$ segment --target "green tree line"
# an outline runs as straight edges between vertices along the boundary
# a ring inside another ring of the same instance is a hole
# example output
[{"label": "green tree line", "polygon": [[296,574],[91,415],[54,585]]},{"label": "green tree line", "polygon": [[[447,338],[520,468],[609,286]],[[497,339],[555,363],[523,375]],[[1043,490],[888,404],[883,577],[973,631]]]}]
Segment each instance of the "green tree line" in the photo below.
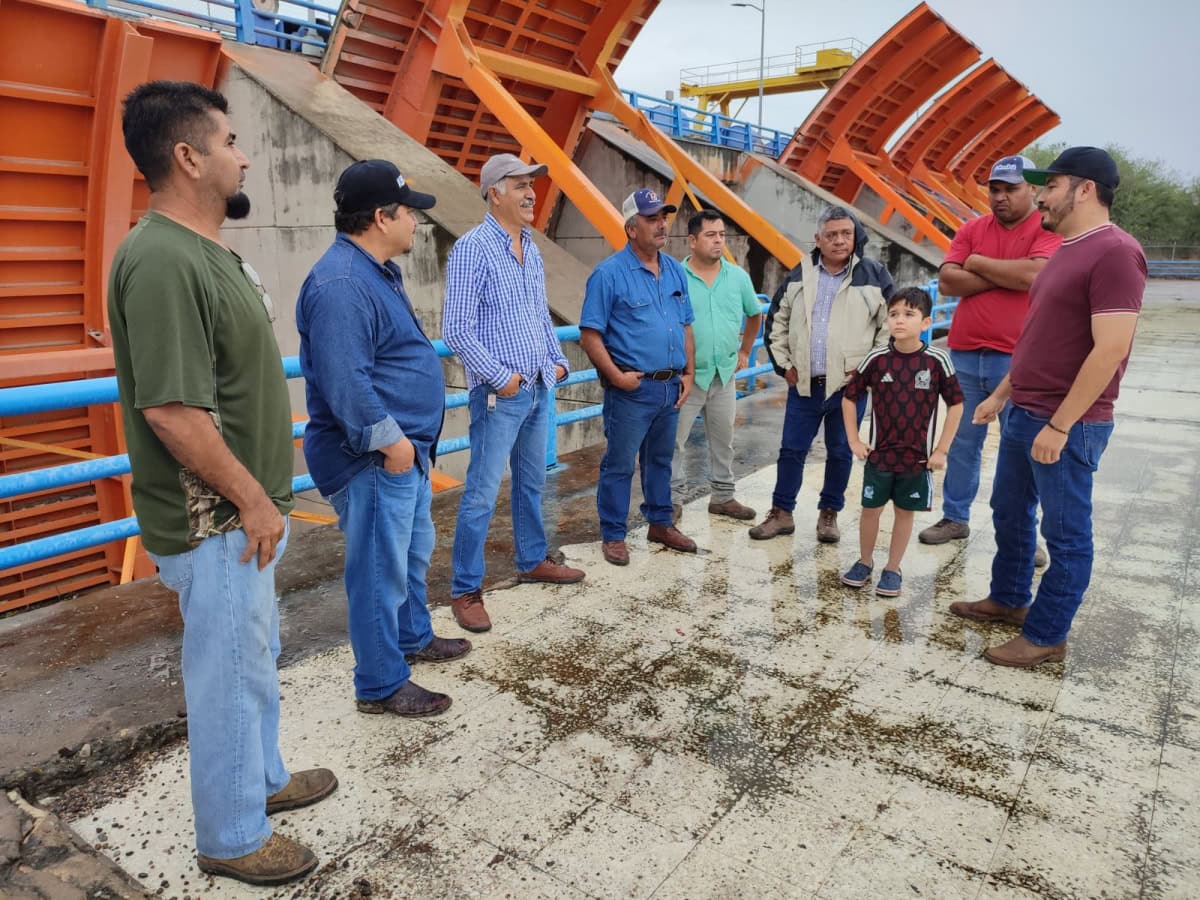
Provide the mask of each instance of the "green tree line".
[{"label": "green tree line", "polygon": [[[1122,147],[1109,145],[1105,148],[1116,160],[1121,176],[1120,186],[1116,193],[1112,214],[1113,221],[1145,245],[1149,258],[1170,258],[1174,246],[1179,257],[1200,257],[1200,177],[1188,181],[1169,169],[1162,161],[1134,157]],[[1066,147],[1065,143],[1033,144],[1024,152],[1040,166],[1046,166]]]}]

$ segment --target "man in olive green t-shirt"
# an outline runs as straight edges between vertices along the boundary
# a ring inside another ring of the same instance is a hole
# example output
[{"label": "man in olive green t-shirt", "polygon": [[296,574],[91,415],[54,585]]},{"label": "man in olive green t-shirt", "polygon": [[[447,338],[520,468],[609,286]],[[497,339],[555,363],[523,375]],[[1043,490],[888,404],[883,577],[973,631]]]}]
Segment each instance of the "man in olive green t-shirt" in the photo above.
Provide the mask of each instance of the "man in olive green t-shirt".
[{"label": "man in olive green t-shirt", "polygon": [[671,486],[675,520],[680,517],[686,465],[685,445],[697,416],[703,413],[709,460],[711,493],[708,512],[742,520],[754,519],[755,511],[735,500],[732,468],[736,394],[735,372],[746,367],[761,321],[761,305],[746,271],[724,259],[725,243],[725,223],[719,212],[705,209],[693,215],[688,224],[690,255],[683,260],[695,319],[692,325],[695,344],[695,380],[693,389],[679,412]]},{"label": "man in olive green t-shirt", "polygon": [[271,302],[255,272],[221,241],[223,220],[247,216],[250,202],[240,188],[249,162],[236,146],[223,96],[197,84],[158,81],[141,85],[126,98],[122,124],[127,149],[151,190],[149,210],[119,246],[111,267],[108,308],[125,434],[131,463],[133,499],[145,547],[158,566],[162,582],[178,593],[183,622],[182,666],[188,715],[191,784],[199,867],[206,872],[267,886],[303,877],[317,865],[315,854],[299,843],[272,832],[267,814],[313,803],[332,793],[338,781],[327,768],[289,774],[279,753],[278,621],[273,570],[287,538],[285,514],[292,508],[292,449],[290,404],[273,330]]}]

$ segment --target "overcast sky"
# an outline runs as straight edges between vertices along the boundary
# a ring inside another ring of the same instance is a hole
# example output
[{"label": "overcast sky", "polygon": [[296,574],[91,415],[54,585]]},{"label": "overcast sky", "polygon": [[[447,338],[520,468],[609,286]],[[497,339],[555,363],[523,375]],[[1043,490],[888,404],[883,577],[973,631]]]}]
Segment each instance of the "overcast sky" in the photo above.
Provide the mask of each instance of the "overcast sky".
[{"label": "overcast sky", "polygon": [[[1061,116],[1062,123],[1040,140],[1102,145],[1116,142],[1140,157],[1160,159],[1182,176],[1200,176],[1200,0],[1138,0],[1118,4],[1081,0],[932,0],[929,5],[982,51],[982,60],[992,57]],[[759,57],[760,19],[756,10],[732,7],[729,0],[662,0],[616,74],[620,87],[662,97],[667,89],[679,90],[679,69]],[[790,53],[800,44],[853,36],[868,46],[915,6],[915,0],[860,0],[848,3],[766,0],[766,56]],[[790,132],[801,123],[820,95],[819,91],[765,98],[763,125]],[[744,106],[740,118],[756,120],[756,97]]]}]

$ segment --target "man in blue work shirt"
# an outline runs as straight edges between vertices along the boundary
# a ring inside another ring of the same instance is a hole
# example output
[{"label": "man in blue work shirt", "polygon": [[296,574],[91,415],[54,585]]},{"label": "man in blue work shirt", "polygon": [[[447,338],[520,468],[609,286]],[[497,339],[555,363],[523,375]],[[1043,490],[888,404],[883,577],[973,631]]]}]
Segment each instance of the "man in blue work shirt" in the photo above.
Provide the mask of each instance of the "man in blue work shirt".
[{"label": "man in blue work shirt", "polygon": [[747,271],[725,259],[725,221],[719,212],[706,208],[693,215],[688,224],[689,255],[682,261],[688,278],[689,294],[696,319],[692,327],[695,344],[695,382],[687,402],[680,408],[672,483],[675,521],[679,519],[682,508],[681,492],[685,484],[684,448],[697,416],[703,414],[709,461],[711,493],[708,513],[743,520],[753,519],[757,513],[734,498],[733,443],[737,393],[734,373],[747,367],[761,319],[761,306]]},{"label": "man in blue work shirt", "polygon": [[635,462],[640,462],[643,502],[640,508],[649,525],[647,539],[681,552],[696,552],[696,543],[673,527],[670,480],[679,410],[689,395],[694,378],[693,314],[682,264],[660,251],[666,240],[668,215],[677,211],[650,189],[639,189],[627,197],[622,206],[628,245],[599,264],[588,279],[580,324],[580,342],[605,385],[603,415],[607,445],[599,473],[597,500],[605,560],[614,565],[628,565],[629,557],[625,542],[631,483]]},{"label": "man in blue work shirt", "polygon": [[456,523],[453,551],[452,611],[460,627],[473,632],[486,632],[492,625],[482,600],[485,542],[506,462],[511,470],[511,508],[518,581],[569,584],[583,580],[585,573],[548,558],[542,511],[542,492],[545,480],[547,429],[554,426],[550,389],[568,375],[568,365],[550,320],[542,259],[530,231],[536,196],[533,179],[546,173],[545,165],[528,165],[511,153],[493,155],[481,169],[481,191],[489,207],[483,223],[464,234],[455,244],[448,259],[442,338],[461,360],[466,373],[469,396],[471,456]]},{"label": "man in blue work shirt", "polygon": [[411,190],[394,164],[381,159],[355,162],[340,175],[334,194],[336,240],[312,269],[302,287],[296,312],[310,419],[304,436],[304,454],[316,486],[332,503],[345,536],[345,570],[350,640],[355,656],[354,684],[359,712],[419,717],[441,713],[450,706],[450,697],[423,689],[410,679],[409,661],[446,661],[466,654],[471,642],[433,636],[424,583],[435,539],[432,517],[430,474],[443,421],[445,388],[440,360],[422,329],[404,289],[400,270],[392,258],[411,251],[416,225],[415,210],[434,207],[435,197]]}]

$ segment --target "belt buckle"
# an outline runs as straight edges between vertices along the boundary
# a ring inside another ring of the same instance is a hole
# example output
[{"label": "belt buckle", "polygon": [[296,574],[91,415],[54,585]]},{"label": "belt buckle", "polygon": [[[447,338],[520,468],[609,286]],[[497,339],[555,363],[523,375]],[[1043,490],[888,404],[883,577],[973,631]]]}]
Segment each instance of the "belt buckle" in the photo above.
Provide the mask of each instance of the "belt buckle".
[{"label": "belt buckle", "polygon": [[652,380],[659,382],[668,382],[674,375],[674,371],[665,369],[663,370],[659,370],[652,374]]}]

